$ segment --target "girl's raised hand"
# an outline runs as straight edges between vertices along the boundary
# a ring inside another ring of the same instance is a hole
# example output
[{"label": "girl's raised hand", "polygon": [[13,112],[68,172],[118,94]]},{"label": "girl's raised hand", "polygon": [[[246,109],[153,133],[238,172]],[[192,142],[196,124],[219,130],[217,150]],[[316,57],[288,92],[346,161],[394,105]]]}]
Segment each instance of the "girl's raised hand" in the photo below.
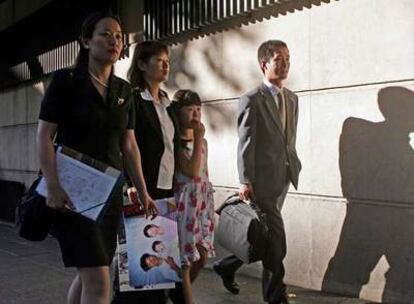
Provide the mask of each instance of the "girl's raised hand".
[{"label": "girl's raised hand", "polygon": [[194,122],[193,125],[194,138],[196,139],[196,138],[200,139],[204,138],[205,130],[205,128],[202,122],[198,121],[196,122]]}]

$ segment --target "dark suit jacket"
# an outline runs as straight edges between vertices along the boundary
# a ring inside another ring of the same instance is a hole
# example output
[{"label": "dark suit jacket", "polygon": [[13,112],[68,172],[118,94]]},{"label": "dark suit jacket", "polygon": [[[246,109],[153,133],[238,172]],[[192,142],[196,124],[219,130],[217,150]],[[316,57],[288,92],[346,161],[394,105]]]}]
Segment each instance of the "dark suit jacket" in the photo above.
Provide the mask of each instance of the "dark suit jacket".
[{"label": "dark suit jacket", "polygon": [[261,85],[241,97],[238,107],[238,120],[237,118],[239,139],[238,150],[238,164],[239,178],[241,183],[251,183],[257,199],[278,196],[282,193],[289,180],[297,187],[299,173],[301,169],[301,164],[296,152],[295,144],[296,142],[296,132],[298,117],[298,96],[284,87],[284,93],[286,104],[286,111],[287,119],[285,132],[283,129],[275,102],[267,87],[262,83]]},{"label": "dark suit jacket", "polygon": [[[160,122],[155,108],[152,101],[146,100],[141,97],[141,91],[137,89],[134,89],[133,94],[135,106],[136,120],[135,134],[139,148],[140,149],[143,172],[147,187],[150,196],[154,196],[156,191],[161,159],[164,152],[164,148],[163,137]],[[179,138],[178,123],[175,115],[171,107],[167,108],[168,113],[171,118],[175,128],[174,143],[174,150],[176,156],[179,145]]]}]

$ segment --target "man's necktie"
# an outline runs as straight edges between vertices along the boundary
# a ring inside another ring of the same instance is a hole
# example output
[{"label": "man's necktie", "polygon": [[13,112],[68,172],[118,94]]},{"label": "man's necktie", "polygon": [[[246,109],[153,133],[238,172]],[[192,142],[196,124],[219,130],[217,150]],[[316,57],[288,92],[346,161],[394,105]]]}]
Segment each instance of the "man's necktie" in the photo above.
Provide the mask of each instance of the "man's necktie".
[{"label": "man's necktie", "polygon": [[283,128],[284,129],[285,129],[286,123],[286,110],[285,106],[284,99],[281,92],[278,92],[277,96],[278,104],[278,109],[279,115]]}]

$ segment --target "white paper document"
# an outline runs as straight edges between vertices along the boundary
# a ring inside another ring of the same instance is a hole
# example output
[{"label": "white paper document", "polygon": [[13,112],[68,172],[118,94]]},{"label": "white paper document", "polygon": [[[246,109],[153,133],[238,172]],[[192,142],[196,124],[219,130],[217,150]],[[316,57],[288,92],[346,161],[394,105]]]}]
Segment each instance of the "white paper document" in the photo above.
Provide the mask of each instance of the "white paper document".
[{"label": "white paper document", "polygon": [[[74,205],[76,209],[75,211],[93,220],[97,219],[109,197],[120,175],[120,171],[99,162],[66,147],[59,147],[56,152],[56,164],[60,184],[66,192]],[[36,190],[40,195],[47,197],[47,192],[46,184],[43,177]]]}]

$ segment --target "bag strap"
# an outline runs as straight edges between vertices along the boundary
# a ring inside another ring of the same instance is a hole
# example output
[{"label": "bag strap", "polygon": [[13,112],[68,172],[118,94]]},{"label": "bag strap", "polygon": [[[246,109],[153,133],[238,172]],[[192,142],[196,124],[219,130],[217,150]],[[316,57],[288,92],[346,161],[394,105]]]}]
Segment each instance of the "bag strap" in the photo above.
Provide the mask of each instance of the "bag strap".
[{"label": "bag strap", "polygon": [[[247,203],[239,199],[239,194],[236,192],[227,197],[223,203],[221,205],[215,212],[219,215],[221,214],[222,210],[226,207],[230,205],[233,205],[241,203],[241,202],[245,203]],[[260,209],[257,203],[253,200],[249,203],[252,208],[257,214],[260,219],[264,217],[265,216],[264,212]]]}]

